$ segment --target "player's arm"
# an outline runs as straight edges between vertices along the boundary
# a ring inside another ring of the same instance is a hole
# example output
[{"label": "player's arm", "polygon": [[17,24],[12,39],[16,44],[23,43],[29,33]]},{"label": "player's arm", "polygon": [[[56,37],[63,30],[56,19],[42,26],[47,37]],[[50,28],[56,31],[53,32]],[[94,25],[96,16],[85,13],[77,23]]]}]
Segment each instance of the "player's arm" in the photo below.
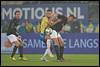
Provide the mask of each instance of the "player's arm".
[{"label": "player's arm", "polygon": [[40,29],[41,33],[44,33],[45,27],[46,27],[48,23],[48,19],[45,17],[44,17],[41,22],[41,27],[40,25],[41,28]]}]

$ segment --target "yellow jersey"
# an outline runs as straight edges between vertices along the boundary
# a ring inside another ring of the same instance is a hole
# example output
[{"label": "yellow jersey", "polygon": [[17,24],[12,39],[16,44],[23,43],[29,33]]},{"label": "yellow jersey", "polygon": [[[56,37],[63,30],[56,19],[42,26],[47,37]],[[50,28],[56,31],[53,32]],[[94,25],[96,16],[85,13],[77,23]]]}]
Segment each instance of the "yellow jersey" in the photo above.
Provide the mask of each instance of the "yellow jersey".
[{"label": "yellow jersey", "polygon": [[48,18],[47,17],[43,17],[41,21],[40,30],[41,33],[44,33],[45,28],[48,26]]}]

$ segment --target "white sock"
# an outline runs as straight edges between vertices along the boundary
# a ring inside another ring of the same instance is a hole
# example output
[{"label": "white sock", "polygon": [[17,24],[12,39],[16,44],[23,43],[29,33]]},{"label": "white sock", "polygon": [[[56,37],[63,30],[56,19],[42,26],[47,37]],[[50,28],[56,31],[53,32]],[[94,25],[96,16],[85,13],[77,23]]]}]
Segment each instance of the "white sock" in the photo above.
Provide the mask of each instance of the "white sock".
[{"label": "white sock", "polygon": [[47,47],[49,56],[51,53],[52,55],[51,49],[50,51],[51,41],[49,38],[47,41]]},{"label": "white sock", "polygon": [[48,49],[48,54],[51,55],[52,53],[50,49]]},{"label": "white sock", "polygon": [[49,55],[52,54],[52,53],[50,49],[51,40],[49,38],[47,41],[47,49],[46,49],[44,54],[42,58],[44,58],[48,53]]},{"label": "white sock", "polygon": [[48,53],[48,49],[46,49],[44,55],[41,57],[44,58]]}]

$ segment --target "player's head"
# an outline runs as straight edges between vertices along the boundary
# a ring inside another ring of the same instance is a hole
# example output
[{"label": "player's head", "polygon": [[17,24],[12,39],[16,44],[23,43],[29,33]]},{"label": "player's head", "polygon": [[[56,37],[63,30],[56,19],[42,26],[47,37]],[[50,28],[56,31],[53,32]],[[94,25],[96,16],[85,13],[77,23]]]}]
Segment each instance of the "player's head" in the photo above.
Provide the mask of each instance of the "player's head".
[{"label": "player's head", "polygon": [[46,12],[46,16],[49,17],[53,16],[52,15],[52,10],[47,10]]},{"label": "player's head", "polygon": [[72,22],[75,21],[76,17],[74,15],[70,15],[68,18],[68,22]]},{"label": "player's head", "polygon": [[18,9],[15,13],[15,18],[18,19],[20,18],[20,11]]}]

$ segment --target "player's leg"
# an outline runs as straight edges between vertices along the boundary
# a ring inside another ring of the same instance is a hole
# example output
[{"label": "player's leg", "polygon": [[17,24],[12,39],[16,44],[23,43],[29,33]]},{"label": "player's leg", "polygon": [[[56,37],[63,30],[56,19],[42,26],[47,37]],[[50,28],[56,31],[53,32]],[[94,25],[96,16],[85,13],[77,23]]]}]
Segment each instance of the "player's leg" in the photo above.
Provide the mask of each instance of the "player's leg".
[{"label": "player's leg", "polygon": [[59,43],[57,37],[57,32],[54,30],[53,30],[51,35],[50,36],[52,40],[54,43],[55,50],[57,58],[57,60],[60,60],[59,53]]},{"label": "player's leg", "polygon": [[16,36],[12,34],[8,36],[8,38],[12,45],[14,42],[16,44],[13,49],[13,51],[11,55],[11,59],[14,60],[16,60],[14,57],[15,54],[19,45],[19,43]]},{"label": "player's leg", "polygon": [[[46,45],[46,42],[47,36],[43,34],[40,34],[40,38],[42,42],[43,41]],[[42,60],[44,61],[46,59],[45,56],[47,55],[48,51],[48,49],[46,49],[41,59]]]},{"label": "player's leg", "polygon": [[19,48],[20,56],[23,57],[23,47],[21,42],[22,42],[19,38],[12,34],[8,36],[8,38],[12,44],[15,43],[15,45],[13,49],[13,51],[11,55],[11,59],[13,60],[17,60],[14,58],[14,56],[17,50],[17,48]]},{"label": "player's leg", "polygon": [[41,58],[42,61],[49,61],[46,59],[46,55],[48,54],[48,49],[46,49],[45,52]]},{"label": "player's leg", "polygon": [[18,47],[14,46],[13,51],[10,58],[15,61],[16,60],[14,56],[17,50],[17,48]]},{"label": "player's leg", "polygon": [[22,43],[23,45],[21,38],[18,38],[18,40],[20,43],[19,48],[20,58],[23,58],[23,47]]},{"label": "player's leg", "polygon": [[57,58],[57,60],[60,60],[59,48],[59,44],[57,38],[52,38],[53,42],[54,40],[54,45]]},{"label": "player's leg", "polygon": [[47,45],[48,53],[50,57],[54,57],[52,53],[50,48],[51,46],[51,39],[47,39]]},{"label": "player's leg", "polygon": [[[41,58],[42,61],[46,61],[47,59],[46,60],[46,56],[48,53],[48,49],[46,49],[42,57]],[[45,44],[48,45],[46,43],[48,38],[49,37],[45,35],[44,40]]]},{"label": "player's leg", "polygon": [[41,59],[42,60],[46,60],[45,56],[48,54],[50,57],[53,57],[53,55],[50,49],[51,43],[51,39],[49,37],[46,41],[47,49],[46,49],[44,54]]},{"label": "player's leg", "polygon": [[58,39],[60,47],[60,59],[63,60],[64,60],[63,56],[64,50],[64,42],[60,34],[58,34]]},{"label": "player's leg", "polygon": [[13,49],[13,51],[11,55],[12,60],[16,60],[14,57],[15,54],[17,50],[17,48],[19,48],[20,43],[18,41],[16,41],[12,43],[15,43],[15,45]]},{"label": "player's leg", "polygon": [[20,46],[19,49],[20,56],[19,59],[22,60],[27,60],[27,58],[23,57],[23,46]]},{"label": "player's leg", "polygon": [[17,37],[17,39],[19,43],[19,47],[18,47],[20,55],[19,59],[22,60],[28,60],[24,57],[23,56],[23,43],[21,42],[23,42],[21,38],[22,37]]}]

